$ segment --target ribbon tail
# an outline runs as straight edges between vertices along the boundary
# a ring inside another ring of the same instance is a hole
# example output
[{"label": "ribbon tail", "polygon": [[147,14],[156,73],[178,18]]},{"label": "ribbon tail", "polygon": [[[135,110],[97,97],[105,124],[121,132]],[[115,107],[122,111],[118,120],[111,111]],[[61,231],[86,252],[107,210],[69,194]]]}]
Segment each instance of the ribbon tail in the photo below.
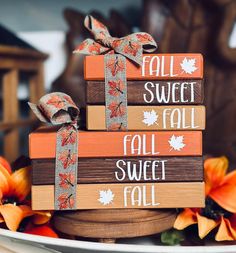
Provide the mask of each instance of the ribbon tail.
[{"label": "ribbon tail", "polygon": [[[124,56],[117,54],[108,54],[104,56],[105,86],[105,101],[106,128],[110,131],[114,131],[127,130],[127,90],[126,67],[126,59]],[[110,95],[110,90],[111,84],[118,88],[117,96]]]},{"label": "ribbon tail", "polygon": [[47,119],[42,113],[37,105],[29,102],[28,103],[29,106],[33,112],[37,117],[40,121],[47,123],[48,121]]},{"label": "ribbon tail", "polygon": [[77,181],[78,159],[78,130],[72,125],[64,125],[58,130],[57,134],[56,153],[55,176],[55,201],[54,206],[55,210],[72,210],[76,209],[77,205],[77,191],[76,193],[77,185]]}]

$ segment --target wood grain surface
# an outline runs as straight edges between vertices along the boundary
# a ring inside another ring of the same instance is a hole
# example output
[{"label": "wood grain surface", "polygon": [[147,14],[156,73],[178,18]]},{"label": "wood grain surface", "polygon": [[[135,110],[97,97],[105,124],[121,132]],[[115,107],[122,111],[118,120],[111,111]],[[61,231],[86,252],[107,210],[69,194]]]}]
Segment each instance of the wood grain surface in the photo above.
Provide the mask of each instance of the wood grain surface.
[{"label": "wood grain surface", "polygon": [[[190,54],[156,54],[143,55],[143,62],[142,67],[138,66],[132,62],[128,60],[126,62],[126,76],[128,80],[140,80],[171,79],[203,79],[203,58],[201,54],[196,54],[192,53]],[[97,55],[95,56],[86,56],[84,64],[84,74],[85,80],[104,80],[104,55]],[[184,70],[181,65],[186,58],[188,67],[188,68]],[[191,64],[191,60],[195,62]],[[195,67],[193,71],[193,67]]]},{"label": "wood grain surface", "polygon": [[[159,80],[149,81],[143,80],[138,81],[127,81],[127,97],[129,105],[146,105],[150,104],[154,105],[163,104],[202,104],[204,96],[203,87],[203,80]],[[87,87],[86,98],[87,104],[96,105],[105,105],[105,86],[104,81],[87,81]]]},{"label": "wood grain surface", "polygon": [[150,235],[160,233],[173,227],[177,214],[175,209],[160,209],[156,210],[142,209],[104,209],[100,210],[83,210],[71,212],[56,213],[53,217],[53,224],[57,230],[66,234],[91,238],[98,238],[104,242],[108,242],[105,238],[109,239],[109,242],[115,242],[111,238],[115,239],[120,238],[126,238]]},{"label": "wood grain surface", "polygon": [[[77,185],[77,209],[93,209],[128,208],[173,208],[196,207],[204,207],[205,195],[205,190],[204,183],[200,182],[192,182],[188,183],[168,183],[164,184],[160,183],[138,184],[83,184]],[[41,186],[32,186],[32,210],[54,210],[54,185],[43,185]],[[111,199],[106,195],[109,190],[112,192],[113,196]],[[104,191],[106,196],[101,200],[101,191]]]},{"label": "wood grain surface", "polygon": [[[149,157],[145,158],[114,158],[110,159],[104,158],[97,159],[95,158],[78,158],[78,170],[77,179],[79,184],[102,183],[119,183],[124,182],[128,183],[147,182],[168,182],[203,181],[203,161],[202,157],[171,157],[153,158]],[[32,185],[49,185],[54,184],[55,178],[55,159],[37,159],[32,161]]]},{"label": "wood grain surface", "polygon": [[[128,122],[128,130],[201,130],[205,129],[205,121],[206,115],[204,106],[128,106],[128,116],[127,114]],[[88,130],[106,130],[105,113],[105,106],[87,106],[87,122],[86,122]],[[149,115],[154,112],[156,115],[156,121],[151,118],[150,124],[145,121],[145,113],[149,113]],[[119,110],[119,108],[114,110]]]},{"label": "wood grain surface", "polygon": [[[136,157],[147,156],[151,157],[170,156],[202,156],[202,131],[146,131],[138,132],[134,131],[126,132],[89,131],[79,131],[79,137],[78,157],[119,157],[123,156],[130,157],[128,156]],[[55,158],[56,144],[56,132],[58,128],[52,127],[42,127],[29,135],[29,154],[31,159],[42,158]],[[175,139],[179,137],[178,144],[184,144],[184,146],[178,149],[178,146],[174,148],[170,145],[171,139]]]}]

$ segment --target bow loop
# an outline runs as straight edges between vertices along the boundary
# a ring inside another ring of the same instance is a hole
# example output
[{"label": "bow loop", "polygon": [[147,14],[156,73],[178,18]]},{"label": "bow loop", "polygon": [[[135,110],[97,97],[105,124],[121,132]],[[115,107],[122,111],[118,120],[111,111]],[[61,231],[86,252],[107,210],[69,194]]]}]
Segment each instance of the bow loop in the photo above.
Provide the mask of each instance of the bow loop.
[{"label": "bow loop", "polygon": [[71,98],[71,97],[63,93],[57,92],[53,93],[51,93],[44,96],[40,99],[38,105],[32,103],[28,103],[30,107],[40,121],[50,123],[54,125],[59,125],[69,123],[77,123],[77,122],[79,115],[79,109],[75,104]]},{"label": "bow loop", "polygon": [[100,41],[102,42],[104,38],[111,37],[109,32],[107,28],[107,27],[97,20],[90,15],[87,15],[85,18],[84,22],[84,26],[92,33],[96,41]]},{"label": "bow loop", "polygon": [[142,56],[143,52],[153,52],[156,50],[157,46],[156,42],[150,34],[141,32],[139,33],[134,33],[124,37],[120,38],[112,37],[109,32],[106,26],[94,18],[89,14],[85,19],[84,24],[87,29],[91,32],[95,39],[87,39],[80,44],[75,50],[74,53],[78,53],[91,55],[95,55],[111,53],[117,53],[122,55],[136,63],[142,66]]}]

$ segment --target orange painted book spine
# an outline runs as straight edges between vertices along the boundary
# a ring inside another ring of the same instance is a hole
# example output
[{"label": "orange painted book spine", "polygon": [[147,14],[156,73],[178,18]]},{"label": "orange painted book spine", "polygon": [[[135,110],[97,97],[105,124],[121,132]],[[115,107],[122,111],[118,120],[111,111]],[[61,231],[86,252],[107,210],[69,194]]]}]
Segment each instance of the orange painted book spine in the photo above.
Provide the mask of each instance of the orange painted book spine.
[{"label": "orange painted book spine", "polygon": [[[183,79],[203,79],[203,58],[201,54],[143,54],[143,63],[141,67],[126,59],[126,76],[127,80],[152,80]],[[104,55],[99,55],[97,56],[86,56],[84,64],[84,74],[85,80],[104,80]]]},{"label": "orange painted book spine", "polygon": [[[86,131],[79,131],[79,142],[78,157],[128,157],[147,156],[151,157],[156,156],[156,157],[165,156],[202,156],[202,131],[134,131],[126,132]],[[39,129],[31,134],[29,140],[30,159],[45,158],[54,158],[56,149],[56,129],[52,127],[45,127]]]}]

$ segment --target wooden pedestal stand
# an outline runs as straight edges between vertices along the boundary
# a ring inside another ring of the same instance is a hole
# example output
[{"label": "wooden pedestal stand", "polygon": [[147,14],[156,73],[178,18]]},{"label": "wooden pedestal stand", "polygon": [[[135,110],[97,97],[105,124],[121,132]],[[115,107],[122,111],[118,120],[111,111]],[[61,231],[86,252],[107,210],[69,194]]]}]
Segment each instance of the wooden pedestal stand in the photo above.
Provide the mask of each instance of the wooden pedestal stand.
[{"label": "wooden pedestal stand", "polygon": [[175,210],[164,210],[130,209],[106,209],[104,210],[91,210],[57,213],[54,217],[54,225],[59,231],[69,235],[98,239],[100,242],[113,243],[119,238],[127,238],[151,235],[159,233],[173,227],[174,221],[176,217],[176,214]]}]

